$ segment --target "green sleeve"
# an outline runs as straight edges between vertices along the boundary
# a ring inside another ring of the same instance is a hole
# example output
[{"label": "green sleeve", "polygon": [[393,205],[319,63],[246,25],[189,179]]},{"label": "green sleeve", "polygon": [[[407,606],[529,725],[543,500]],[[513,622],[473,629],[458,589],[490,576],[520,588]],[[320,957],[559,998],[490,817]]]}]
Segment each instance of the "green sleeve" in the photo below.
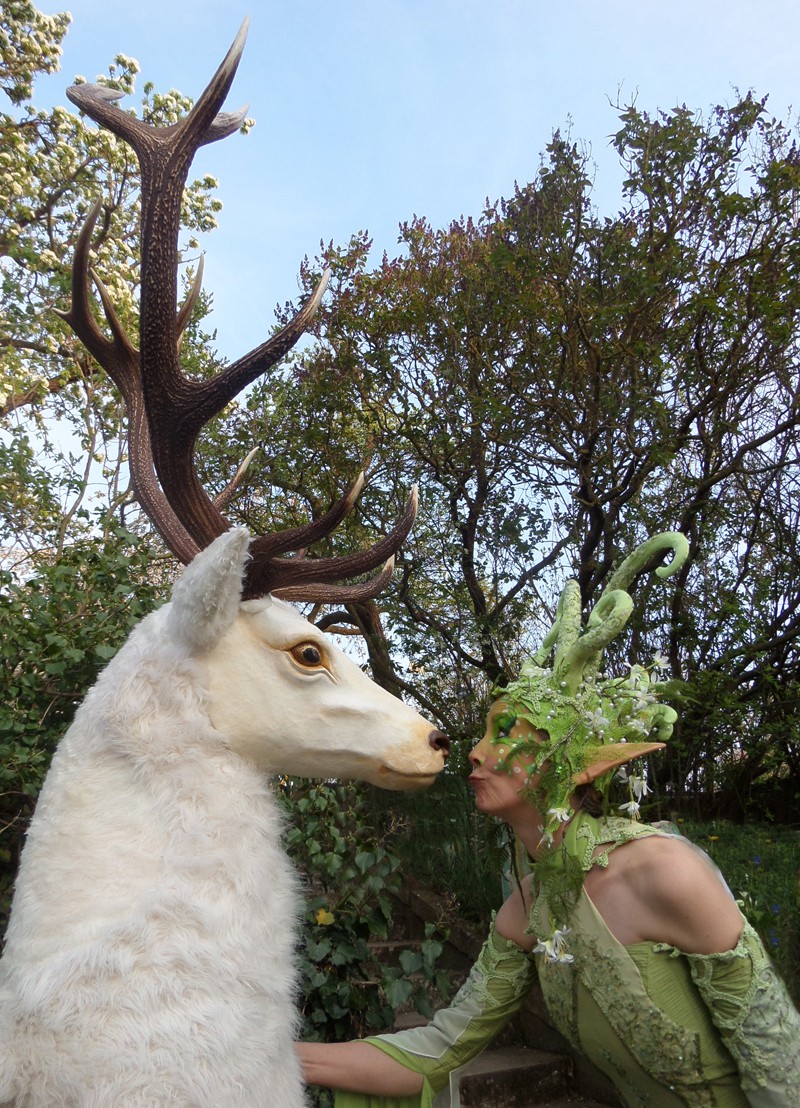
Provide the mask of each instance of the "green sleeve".
[{"label": "green sleeve", "polygon": [[693,979],[726,1046],[738,1066],[742,1088],[752,1108],[800,1108],[800,1016],[792,1003],[785,986],[774,970],[759,937],[748,923],[737,945],[731,952],[707,955],[686,954]]},{"label": "green sleeve", "polygon": [[409,1068],[423,1075],[424,1083],[421,1097],[390,1098],[366,1097],[348,1093],[336,1094],[336,1108],[430,1108],[435,1095],[449,1084],[450,1078],[482,1051],[518,1010],[535,977],[534,958],[514,943],[497,934],[493,924],[482,950],[466,981],[449,1007],[438,1012],[427,1026],[367,1040]]}]

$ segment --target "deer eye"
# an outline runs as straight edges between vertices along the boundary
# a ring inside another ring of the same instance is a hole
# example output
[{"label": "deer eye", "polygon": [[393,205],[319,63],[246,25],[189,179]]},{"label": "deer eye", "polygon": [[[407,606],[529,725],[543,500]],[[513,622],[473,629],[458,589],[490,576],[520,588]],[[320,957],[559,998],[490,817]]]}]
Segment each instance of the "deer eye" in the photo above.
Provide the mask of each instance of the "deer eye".
[{"label": "deer eye", "polygon": [[316,644],[309,642],[302,642],[291,648],[289,652],[294,660],[300,665],[306,668],[318,668],[322,666],[323,662],[323,656]]}]

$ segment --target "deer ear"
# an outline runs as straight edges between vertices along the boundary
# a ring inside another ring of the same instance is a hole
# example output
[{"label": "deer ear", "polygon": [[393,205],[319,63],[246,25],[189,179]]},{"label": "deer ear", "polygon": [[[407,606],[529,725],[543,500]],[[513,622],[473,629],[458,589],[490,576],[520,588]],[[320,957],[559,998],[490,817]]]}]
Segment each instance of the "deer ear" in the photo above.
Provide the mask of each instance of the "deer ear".
[{"label": "deer ear", "polygon": [[169,638],[188,648],[191,653],[199,653],[211,649],[234,622],[239,608],[245,564],[249,559],[248,551],[250,536],[246,528],[238,527],[220,536],[194,558],[174,586],[167,622]]}]

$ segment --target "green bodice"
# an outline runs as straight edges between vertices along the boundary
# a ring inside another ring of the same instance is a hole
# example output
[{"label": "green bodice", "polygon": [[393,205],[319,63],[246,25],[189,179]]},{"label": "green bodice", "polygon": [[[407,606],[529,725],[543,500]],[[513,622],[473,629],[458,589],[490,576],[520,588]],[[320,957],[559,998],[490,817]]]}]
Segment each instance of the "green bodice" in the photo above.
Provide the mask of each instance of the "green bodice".
[{"label": "green bodice", "polygon": [[[770,996],[761,1018],[773,1028],[764,1028],[765,1038],[776,1034],[779,1010],[787,1028],[798,1028],[798,1018],[781,983],[775,977],[758,936],[744,920],[742,935],[735,950],[717,955],[689,955],[663,943],[643,942],[624,947],[612,936],[584,888],[574,885],[575,872],[586,872],[594,865],[606,866],[610,852],[637,837],[664,833],[657,828],[618,819],[599,820],[580,813],[566,830],[565,848],[543,872],[531,913],[531,929],[538,937],[568,926],[567,949],[573,960],[560,962],[536,959],[547,1009],[559,1031],[613,1081],[628,1108],[745,1108],[758,1101],[746,1096],[745,1087],[767,1079],[771,1063],[751,1048],[746,1080],[742,1082],[741,1059],[731,1055],[737,1043],[727,1037],[726,1018],[731,1028],[749,1018],[749,1047],[758,1039],[757,995]],[[800,1104],[800,1094],[783,1083],[774,1104]],[[796,1055],[799,1045],[792,1031],[789,1041]]]},{"label": "green bodice", "polygon": [[[612,1080],[629,1108],[747,1108],[748,1103],[740,1089],[736,1064],[722,1044],[707,1009],[692,982],[688,964],[647,942],[624,948],[610,933],[586,892],[581,888],[568,915],[557,926],[568,927],[567,944],[572,962],[554,962],[538,957],[539,978],[549,1013],[560,1033]],[[533,930],[540,935],[552,932],[550,905],[546,890],[542,890],[534,903],[531,919]]]}]

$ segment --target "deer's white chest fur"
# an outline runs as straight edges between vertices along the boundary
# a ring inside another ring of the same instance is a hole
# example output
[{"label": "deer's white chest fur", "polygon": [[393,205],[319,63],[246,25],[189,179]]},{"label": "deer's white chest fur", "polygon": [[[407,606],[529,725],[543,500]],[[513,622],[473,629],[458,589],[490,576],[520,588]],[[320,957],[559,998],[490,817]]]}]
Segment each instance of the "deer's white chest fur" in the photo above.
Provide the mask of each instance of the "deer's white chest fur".
[{"label": "deer's white chest fur", "polygon": [[40,799],[26,845],[0,976],[0,1102],[18,1096],[18,1107],[172,1105],[213,1106],[301,1105],[302,1090],[291,1047],[295,1026],[293,947],[296,904],[294,875],[280,848],[280,818],[268,785],[256,766],[231,751],[226,737],[211,726],[206,713],[204,664],[167,636],[163,611],[144,622],[97,682],[60,747]]}]

